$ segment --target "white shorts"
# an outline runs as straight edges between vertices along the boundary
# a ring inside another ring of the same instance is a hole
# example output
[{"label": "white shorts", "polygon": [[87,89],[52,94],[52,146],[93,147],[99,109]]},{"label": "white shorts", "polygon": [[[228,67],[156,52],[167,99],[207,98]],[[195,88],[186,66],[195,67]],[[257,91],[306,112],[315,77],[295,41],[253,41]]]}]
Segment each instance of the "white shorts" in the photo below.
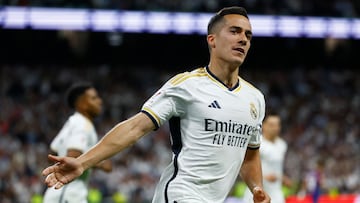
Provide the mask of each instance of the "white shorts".
[{"label": "white shorts", "polygon": [[43,202],[44,203],[87,203],[88,190],[83,181],[77,181],[79,180],[72,182],[67,185],[65,185],[61,188],[57,190],[53,187],[47,189],[44,195]]}]

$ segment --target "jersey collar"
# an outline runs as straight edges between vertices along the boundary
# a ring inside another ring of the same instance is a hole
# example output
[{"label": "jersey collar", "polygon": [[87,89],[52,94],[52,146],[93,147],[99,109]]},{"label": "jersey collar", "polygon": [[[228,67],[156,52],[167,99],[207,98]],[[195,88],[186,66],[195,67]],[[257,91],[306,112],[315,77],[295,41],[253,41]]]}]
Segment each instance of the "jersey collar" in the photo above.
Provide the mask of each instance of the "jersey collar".
[{"label": "jersey collar", "polygon": [[227,87],[225,83],[224,83],[216,76],[210,71],[208,66],[206,66],[205,69],[208,74],[208,75],[210,78],[211,79],[220,85],[221,85],[221,87],[226,89],[230,91],[236,91],[240,90],[240,78],[238,78],[238,80],[235,86],[234,86],[230,88]]}]

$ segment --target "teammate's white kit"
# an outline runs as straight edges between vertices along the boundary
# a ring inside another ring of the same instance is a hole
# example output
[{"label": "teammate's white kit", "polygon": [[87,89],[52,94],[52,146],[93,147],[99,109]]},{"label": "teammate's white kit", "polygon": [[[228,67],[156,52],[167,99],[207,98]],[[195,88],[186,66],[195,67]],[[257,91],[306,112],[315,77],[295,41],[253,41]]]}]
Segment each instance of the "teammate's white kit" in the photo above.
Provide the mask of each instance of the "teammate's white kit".
[{"label": "teammate's white kit", "polygon": [[[278,137],[274,142],[269,141],[264,138],[262,138],[260,150],[260,154],[262,167],[262,172],[264,177],[271,174],[276,175],[277,179],[273,182],[270,182],[264,179],[263,181],[264,189],[269,195],[271,199],[271,202],[278,203],[285,203],[284,194],[283,196],[282,189],[283,165],[286,151],[287,149],[287,144],[283,139]],[[250,190],[246,190],[244,195],[244,199],[246,203],[253,203],[252,195]]]},{"label": "teammate's white kit", "polygon": [[261,92],[239,77],[239,84],[230,90],[206,68],[200,68],[190,72],[182,73],[172,78],[144,104],[142,111],[150,117],[158,127],[169,119],[172,140],[173,160],[163,173],[155,192],[153,203],[223,203],[239,173],[247,148],[259,148],[260,141],[261,124],[264,116],[265,106],[264,98]]},{"label": "teammate's white kit", "polygon": [[[76,112],[69,118],[57,136],[55,137],[50,146],[51,150],[55,152],[60,156],[66,156],[68,149],[73,149],[81,151],[83,153],[88,150],[97,143],[98,139],[94,126],[91,121],[80,113]],[[88,180],[90,171],[86,170],[82,176],[68,184],[57,190],[53,188],[48,188],[44,195],[44,199],[43,203],[87,203],[87,197],[88,193],[87,184]]]}]

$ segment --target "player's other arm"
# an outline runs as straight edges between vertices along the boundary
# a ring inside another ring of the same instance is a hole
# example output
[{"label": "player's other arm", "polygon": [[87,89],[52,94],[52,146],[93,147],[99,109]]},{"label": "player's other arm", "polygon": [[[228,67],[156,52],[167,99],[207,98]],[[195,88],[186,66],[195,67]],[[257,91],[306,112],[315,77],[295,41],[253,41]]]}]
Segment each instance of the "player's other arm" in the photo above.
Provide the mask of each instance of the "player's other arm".
[{"label": "player's other arm", "polygon": [[283,175],[282,180],[282,184],[287,187],[292,187],[293,183],[292,179],[288,176],[287,175]]},{"label": "player's other arm", "polygon": [[77,158],[67,157],[60,157],[49,155],[49,158],[58,163],[43,170],[43,175],[47,176],[45,183],[50,187],[56,185],[55,187],[59,188],[73,180],[82,174],[84,170],[94,166],[101,161],[105,160],[133,144],[144,135],[156,128],[155,125],[149,117],[143,113],[139,113],[131,118],[118,124],[112,129],[93,147],[88,151]]},{"label": "player's other arm", "polygon": [[100,169],[105,172],[109,172],[108,173],[112,171],[112,163],[110,159],[109,159],[102,161],[94,166],[98,169]]},{"label": "player's other arm", "polygon": [[262,178],[262,174],[260,158],[260,154],[259,149],[248,149],[245,156],[243,164],[241,168],[240,174],[242,178],[245,182],[251,191],[256,187],[263,187]]},{"label": "player's other arm", "polygon": [[254,203],[268,203],[270,202],[270,198],[263,189],[262,178],[262,173],[259,149],[248,149],[246,153],[244,161],[240,171],[240,174],[242,178],[245,182],[253,194],[254,198]]}]

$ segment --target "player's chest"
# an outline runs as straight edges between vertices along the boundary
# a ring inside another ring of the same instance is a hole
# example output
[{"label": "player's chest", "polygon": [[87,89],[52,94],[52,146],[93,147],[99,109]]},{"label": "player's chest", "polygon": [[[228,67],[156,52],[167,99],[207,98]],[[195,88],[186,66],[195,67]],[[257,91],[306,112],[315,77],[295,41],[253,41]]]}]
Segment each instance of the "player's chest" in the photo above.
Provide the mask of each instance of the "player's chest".
[{"label": "player's chest", "polygon": [[193,93],[193,98],[191,102],[188,106],[187,112],[193,117],[202,118],[208,118],[222,120],[246,121],[248,123],[256,123],[258,119],[259,113],[259,105],[258,101],[255,96],[251,94],[247,94],[243,93],[219,90],[212,91],[210,90],[200,89]]}]

